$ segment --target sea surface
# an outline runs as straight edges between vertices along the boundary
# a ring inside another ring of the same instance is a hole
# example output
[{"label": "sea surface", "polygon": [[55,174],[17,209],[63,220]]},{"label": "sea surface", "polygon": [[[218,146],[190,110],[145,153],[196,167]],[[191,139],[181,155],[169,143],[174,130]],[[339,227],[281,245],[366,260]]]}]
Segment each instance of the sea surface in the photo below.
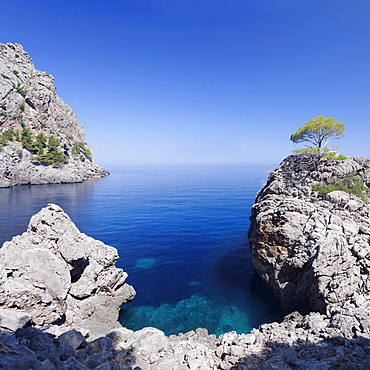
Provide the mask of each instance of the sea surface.
[{"label": "sea surface", "polygon": [[273,166],[127,166],[127,167],[106,168],[111,172],[110,176],[74,184],[24,186],[4,189],[0,189],[0,244],[25,231],[30,217],[48,203],[56,203],[64,209],[82,232],[117,248],[120,256],[116,266],[123,268],[129,275],[127,282],[135,287],[137,294],[133,302],[123,306],[120,313],[120,320],[123,325],[135,331],[149,325],[161,329],[168,335],[182,333],[202,327],[217,335],[233,330],[239,333],[248,332],[262,323],[278,320],[282,317],[282,311],[278,303],[265,287],[253,269],[247,238],[250,212],[256,194]]}]

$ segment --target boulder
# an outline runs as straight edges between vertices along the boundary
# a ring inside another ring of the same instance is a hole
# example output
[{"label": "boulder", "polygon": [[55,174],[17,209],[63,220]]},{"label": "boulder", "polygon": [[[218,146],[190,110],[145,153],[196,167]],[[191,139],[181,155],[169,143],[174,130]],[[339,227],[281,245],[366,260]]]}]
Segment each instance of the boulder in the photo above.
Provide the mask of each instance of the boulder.
[{"label": "boulder", "polygon": [[120,306],[124,303],[133,299],[135,295],[134,289],[125,282],[127,275],[123,270],[115,267],[115,263],[118,258],[117,250],[81,233],[65,212],[58,205],[50,204],[31,218],[27,231],[21,235],[4,244],[0,251],[0,307],[9,310],[14,310],[30,313],[32,323],[37,325],[54,324],[62,324],[72,328],[88,331],[91,339],[106,334],[114,328],[120,326],[117,321]]}]

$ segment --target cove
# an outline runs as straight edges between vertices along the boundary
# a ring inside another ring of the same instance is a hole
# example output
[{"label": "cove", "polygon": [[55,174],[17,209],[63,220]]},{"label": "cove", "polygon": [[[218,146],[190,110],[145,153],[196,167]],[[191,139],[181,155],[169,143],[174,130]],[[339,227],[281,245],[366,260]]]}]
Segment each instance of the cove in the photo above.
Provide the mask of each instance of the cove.
[{"label": "cove", "polygon": [[243,333],[265,322],[278,321],[282,315],[281,308],[256,274],[252,266],[246,234],[248,230],[250,211],[256,194],[272,166],[158,166],[112,167],[107,166],[111,176],[75,184],[28,186],[0,189],[0,205],[2,210],[0,218],[0,243],[25,231],[30,217],[48,203],[55,203],[61,206],[69,215],[82,232],[117,248],[120,256],[117,265],[129,273],[127,282],[135,287],[137,295],[132,303],[123,306],[120,316],[121,324],[134,330],[147,326],[154,326],[169,335],[202,327],[218,335],[231,330]]}]

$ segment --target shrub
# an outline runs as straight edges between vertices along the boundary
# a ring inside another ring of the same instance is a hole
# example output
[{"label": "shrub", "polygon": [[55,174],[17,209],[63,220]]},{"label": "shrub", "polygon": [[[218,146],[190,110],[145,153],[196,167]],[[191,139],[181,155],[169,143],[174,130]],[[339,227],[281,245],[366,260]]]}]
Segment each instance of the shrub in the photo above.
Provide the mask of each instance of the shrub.
[{"label": "shrub", "polygon": [[60,144],[60,140],[58,139],[53,135],[51,135],[48,140],[48,142],[47,147],[49,152],[56,151],[58,147]]},{"label": "shrub", "polygon": [[27,128],[22,126],[23,128],[22,132],[21,133],[21,139],[22,147],[30,151],[32,151],[33,145],[32,147],[33,141],[33,139],[31,131]]},{"label": "shrub", "polygon": [[56,151],[49,152],[46,154],[41,154],[34,158],[35,159],[39,160],[42,164],[49,164],[58,165],[67,161],[68,157],[64,155],[61,151],[55,150]]},{"label": "shrub", "polygon": [[85,147],[86,143],[82,142],[75,142],[72,148],[72,154],[77,156],[78,155],[81,153],[87,158],[90,160],[92,160],[92,152],[87,148]]},{"label": "shrub", "polygon": [[359,197],[365,202],[367,201],[367,197],[364,193],[367,189],[363,181],[354,173],[353,173],[343,178],[337,178],[331,177],[325,184],[324,182],[312,185],[312,190],[319,192],[319,194],[327,194],[331,192],[336,190],[340,190]]},{"label": "shrub", "polygon": [[326,158],[329,160],[345,160],[346,158],[347,157],[342,154],[339,154],[333,151],[326,153]]},{"label": "shrub", "polygon": [[13,86],[17,92],[21,94],[24,97],[27,93],[28,91],[27,90],[22,88],[19,82],[17,86],[13,85],[15,86]]},{"label": "shrub", "polygon": [[[38,143],[38,147],[40,152],[40,154],[33,159],[39,160],[42,164],[53,165],[58,165],[67,161],[68,157],[62,152],[56,149],[60,146],[60,140],[56,138],[56,137],[52,135],[49,137],[47,145],[46,144],[46,140],[45,136],[41,133],[36,138],[36,142]],[[43,150],[46,146],[49,151],[45,154],[43,154]]]},{"label": "shrub", "polygon": [[1,135],[0,136],[0,145],[1,147],[5,146],[8,142],[13,140],[14,138],[14,132],[10,129],[3,131]]}]

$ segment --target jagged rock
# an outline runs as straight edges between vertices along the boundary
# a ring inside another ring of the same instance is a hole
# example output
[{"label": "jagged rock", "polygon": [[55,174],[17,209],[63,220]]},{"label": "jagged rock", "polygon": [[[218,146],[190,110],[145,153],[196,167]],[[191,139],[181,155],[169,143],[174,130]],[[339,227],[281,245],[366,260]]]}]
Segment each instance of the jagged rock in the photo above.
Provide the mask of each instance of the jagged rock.
[{"label": "jagged rock", "polygon": [[[368,279],[370,228],[368,205],[358,198],[342,192],[320,196],[312,190],[310,185],[334,174],[344,175],[355,168],[359,175],[365,178],[369,168],[364,160],[356,158],[337,163],[329,162],[322,168],[305,157],[289,157],[270,177],[266,186],[258,195],[253,211],[250,235],[254,262],[258,270],[283,303],[301,307],[301,313],[294,311],[285,317],[281,323],[266,323],[248,333],[228,332],[217,338],[203,329],[167,337],[159,329],[147,328],[135,332],[117,325],[118,309],[122,302],[133,298],[134,290],[125,283],[126,274],[113,266],[118,256],[116,250],[81,233],[59,206],[49,205],[32,217],[26,233],[4,244],[0,251],[0,305],[6,311],[22,309],[30,313],[32,323],[44,324],[38,329],[31,327],[19,329],[14,333],[0,331],[0,368],[13,369],[33,368],[38,369],[214,370],[269,369],[365,369],[370,368],[370,284]],[[315,307],[322,308],[321,312],[302,313],[306,309],[300,304],[306,304],[308,309]],[[84,341],[89,330],[89,335],[90,342]],[[69,328],[80,328],[83,333]],[[47,262],[41,267],[40,259]]]},{"label": "jagged rock", "polygon": [[341,307],[360,295],[362,300],[361,306],[370,303],[365,293],[370,292],[368,249],[369,241],[370,206],[357,196],[337,190],[322,196],[312,189],[312,185],[333,178],[344,178],[355,174],[366,183],[370,168],[369,163],[359,157],[328,161],[324,159],[318,161],[312,156],[299,155],[286,158],[270,175],[266,185],[258,194],[252,212],[249,238],[253,261],[256,270],[288,311],[299,309],[303,312],[314,310],[324,313]]},{"label": "jagged rock", "polygon": [[[217,338],[213,335],[209,335],[206,329],[198,329],[187,333],[165,337],[162,331],[152,328],[146,328],[136,332],[123,328],[114,330],[105,337],[98,338],[86,345],[78,345],[83,336],[75,332],[63,335],[58,338],[34,328],[19,329],[14,333],[0,333],[0,366],[9,370],[26,368],[45,369],[104,369],[159,370],[210,370],[221,369],[228,370],[277,368],[282,369],[329,369],[333,368],[344,369],[349,364],[357,369],[365,369],[370,367],[370,335],[363,332],[356,333],[348,331],[350,320],[345,316],[337,314],[336,322],[321,313],[313,313],[303,316],[297,312],[293,312],[280,323],[263,324],[249,334],[226,333]],[[75,336],[80,338],[75,343]]]},{"label": "jagged rock", "polygon": [[16,236],[10,241],[5,243],[0,250],[0,308],[25,311],[32,315],[32,322],[37,325],[52,324],[64,324],[68,326],[89,331],[90,339],[107,333],[115,327],[120,326],[117,322],[119,309],[122,303],[132,300],[135,295],[134,289],[125,282],[127,275],[123,270],[115,267],[115,263],[118,258],[117,250],[81,233],[61,208],[51,203],[31,218],[27,231],[20,236]]},{"label": "jagged rock", "polygon": [[80,182],[87,179],[105,176],[108,172],[96,165],[90,147],[86,142],[83,127],[79,124],[73,111],[56,93],[53,76],[45,72],[40,71],[35,68],[30,57],[19,44],[0,44],[0,134],[8,130],[20,134],[25,129],[30,131],[34,138],[41,133],[47,138],[54,136],[59,142],[57,150],[62,154],[66,156],[66,160],[54,165],[36,158],[36,154],[45,154],[46,148],[42,149],[43,153],[30,153],[33,149],[24,145],[20,141],[14,140],[4,144],[0,141],[0,187],[7,187],[28,184],[38,184],[76,182]]}]

